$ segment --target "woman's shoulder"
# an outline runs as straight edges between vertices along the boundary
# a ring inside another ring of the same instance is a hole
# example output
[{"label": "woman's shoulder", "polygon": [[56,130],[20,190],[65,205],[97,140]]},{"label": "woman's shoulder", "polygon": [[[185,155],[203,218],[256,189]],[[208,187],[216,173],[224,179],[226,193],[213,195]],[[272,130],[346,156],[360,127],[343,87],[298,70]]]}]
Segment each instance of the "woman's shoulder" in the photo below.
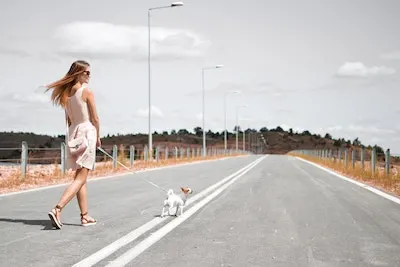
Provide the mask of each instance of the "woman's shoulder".
[{"label": "woman's shoulder", "polygon": [[87,101],[88,98],[90,98],[94,97],[94,93],[88,85],[86,85],[83,89],[82,93],[82,97],[84,101]]}]

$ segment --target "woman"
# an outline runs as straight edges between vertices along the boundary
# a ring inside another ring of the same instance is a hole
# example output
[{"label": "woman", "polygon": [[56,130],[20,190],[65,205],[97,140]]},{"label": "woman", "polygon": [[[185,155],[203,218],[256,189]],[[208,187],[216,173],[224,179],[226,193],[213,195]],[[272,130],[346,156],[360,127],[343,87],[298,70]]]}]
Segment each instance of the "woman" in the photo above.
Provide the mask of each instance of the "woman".
[{"label": "woman", "polygon": [[73,62],[67,74],[61,79],[47,86],[47,90],[53,89],[51,99],[55,105],[61,106],[65,109],[66,119],[65,124],[68,128],[66,138],[66,145],[74,136],[86,136],[88,144],[85,150],[77,155],[72,156],[67,145],[67,169],[71,169],[75,171],[74,180],[64,192],[61,198],[55,207],[48,214],[53,226],[60,230],[63,225],[61,222],[60,215],[62,210],[72,199],[76,194],[81,214],[81,224],[84,226],[96,224],[96,220],[88,215],[87,194],[87,180],[88,172],[93,169],[95,162],[96,148],[101,146],[99,131],[99,120],[97,112],[93,93],[87,86],[90,76],[90,65],[85,61],[79,60]]}]

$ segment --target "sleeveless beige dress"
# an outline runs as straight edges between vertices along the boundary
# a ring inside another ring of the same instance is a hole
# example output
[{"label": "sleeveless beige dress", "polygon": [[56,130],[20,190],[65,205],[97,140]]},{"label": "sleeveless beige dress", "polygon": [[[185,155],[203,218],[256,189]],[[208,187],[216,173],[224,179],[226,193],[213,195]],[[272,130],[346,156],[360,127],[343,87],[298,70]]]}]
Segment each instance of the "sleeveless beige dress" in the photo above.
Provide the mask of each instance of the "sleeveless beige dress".
[{"label": "sleeveless beige dress", "polygon": [[76,170],[83,167],[93,171],[96,158],[96,148],[97,134],[96,129],[90,121],[89,112],[87,104],[82,98],[83,89],[87,87],[86,83],[80,88],[78,89],[74,95],[68,98],[67,104],[65,109],[68,117],[70,120],[71,124],[68,128],[66,138],[66,142],[71,139],[77,134],[77,137],[86,136],[88,142],[88,146],[84,152],[79,155],[75,156],[70,155],[69,151],[70,150],[66,149],[66,170]]}]

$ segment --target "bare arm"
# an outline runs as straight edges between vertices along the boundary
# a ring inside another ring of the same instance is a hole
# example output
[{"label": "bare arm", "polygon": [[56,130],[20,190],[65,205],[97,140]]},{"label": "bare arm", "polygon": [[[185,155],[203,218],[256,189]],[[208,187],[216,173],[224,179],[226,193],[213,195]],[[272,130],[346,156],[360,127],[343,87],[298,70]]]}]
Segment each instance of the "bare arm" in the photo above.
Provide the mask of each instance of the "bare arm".
[{"label": "bare arm", "polygon": [[89,114],[91,123],[95,126],[97,133],[97,139],[100,139],[100,131],[99,118],[97,112],[94,95],[92,91],[89,89],[83,91],[83,97],[84,101],[86,101],[88,105]]}]

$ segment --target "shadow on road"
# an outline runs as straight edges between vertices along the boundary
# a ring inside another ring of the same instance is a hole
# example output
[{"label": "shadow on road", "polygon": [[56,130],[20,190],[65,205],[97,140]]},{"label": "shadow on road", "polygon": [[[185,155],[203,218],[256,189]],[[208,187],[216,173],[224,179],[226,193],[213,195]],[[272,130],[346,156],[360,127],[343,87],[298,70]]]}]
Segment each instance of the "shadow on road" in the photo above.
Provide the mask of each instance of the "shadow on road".
[{"label": "shadow on road", "polygon": [[50,220],[34,220],[18,219],[4,218],[0,218],[0,222],[15,223],[21,223],[27,225],[32,225],[36,226],[36,225],[40,226],[44,226],[45,227],[41,230],[52,230],[57,229],[53,227]]}]

